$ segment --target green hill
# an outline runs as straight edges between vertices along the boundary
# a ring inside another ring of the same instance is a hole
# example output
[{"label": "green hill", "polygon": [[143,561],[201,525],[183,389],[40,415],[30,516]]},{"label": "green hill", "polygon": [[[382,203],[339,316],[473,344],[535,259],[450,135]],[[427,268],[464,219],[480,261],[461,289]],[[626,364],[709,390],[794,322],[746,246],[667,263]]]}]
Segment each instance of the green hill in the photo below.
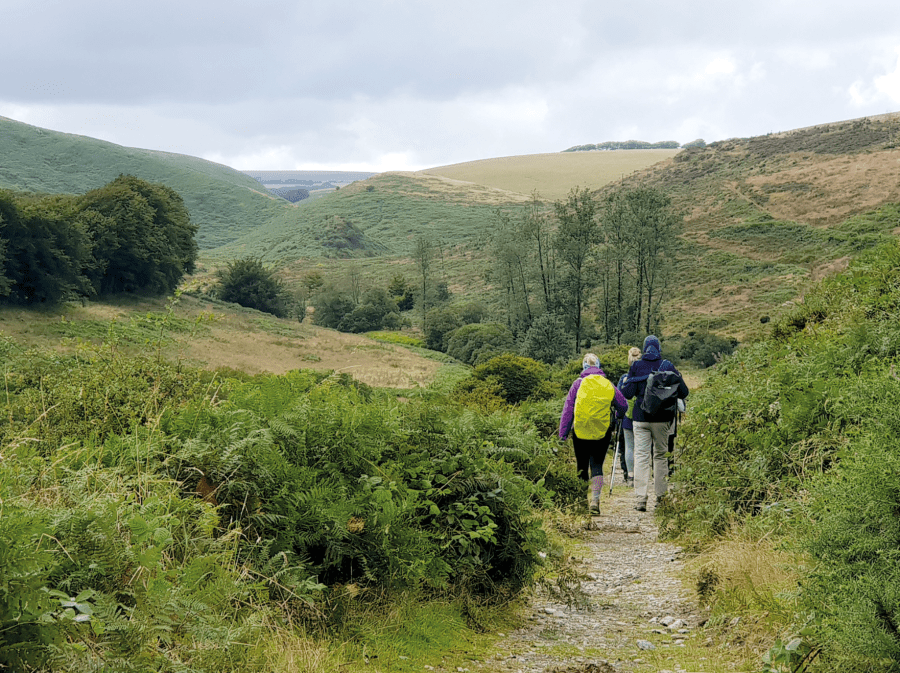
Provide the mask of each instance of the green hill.
[{"label": "green hill", "polygon": [[182,196],[194,222],[199,228],[197,240],[201,249],[217,247],[289,209],[289,205],[269,194],[253,178],[226,166],[185,155],[126,147],[82,136],[51,131],[0,117],[0,188],[30,192],[79,194],[103,186],[121,174],[130,174],[145,180],[164,184],[175,190]]},{"label": "green hill", "polygon": [[211,257],[228,258],[246,255],[258,256],[270,261],[291,261],[298,258],[323,257],[341,258],[410,255],[416,236],[424,235],[456,245],[476,246],[485,236],[497,208],[517,206],[526,202],[528,197],[519,193],[427,175],[408,173],[384,173],[341,189],[319,199],[303,203],[299,207],[282,212],[264,226],[256,228],[235,241],[209,253]]}]

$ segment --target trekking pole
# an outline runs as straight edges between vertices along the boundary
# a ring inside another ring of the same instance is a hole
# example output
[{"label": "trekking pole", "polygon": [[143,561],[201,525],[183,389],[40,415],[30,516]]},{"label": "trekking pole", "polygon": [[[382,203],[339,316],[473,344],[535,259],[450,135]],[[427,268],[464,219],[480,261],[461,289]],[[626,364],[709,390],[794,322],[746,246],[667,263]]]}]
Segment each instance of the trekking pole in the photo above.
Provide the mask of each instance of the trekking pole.
[{"label": "trekking pole", "polygon": [[611,498],[612,492],[616,465],[619,459],[619,444],[618,440],[621,423],[617,418],[615,427],[614,438],[616,448],[610,477],[609,492]]}]

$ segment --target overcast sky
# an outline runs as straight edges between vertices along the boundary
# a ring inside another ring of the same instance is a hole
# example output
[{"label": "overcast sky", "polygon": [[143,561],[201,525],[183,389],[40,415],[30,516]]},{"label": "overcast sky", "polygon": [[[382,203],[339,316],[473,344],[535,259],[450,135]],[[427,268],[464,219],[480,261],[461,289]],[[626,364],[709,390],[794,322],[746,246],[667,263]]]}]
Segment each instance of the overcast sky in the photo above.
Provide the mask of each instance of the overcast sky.
[{"label": "overcast sky", "polygon": [[240,169],[410,170],[484,158],[560,151],[573,145],[614,140],[713,140],[749,136],[900,110],[900,2],[893,0],[757,0],[753,2],[632,0],[456,1],[327,0],[294,2],[211,0],[0,0],[0,115],[45,128],[90,136],[123,145],[195,155]]}]

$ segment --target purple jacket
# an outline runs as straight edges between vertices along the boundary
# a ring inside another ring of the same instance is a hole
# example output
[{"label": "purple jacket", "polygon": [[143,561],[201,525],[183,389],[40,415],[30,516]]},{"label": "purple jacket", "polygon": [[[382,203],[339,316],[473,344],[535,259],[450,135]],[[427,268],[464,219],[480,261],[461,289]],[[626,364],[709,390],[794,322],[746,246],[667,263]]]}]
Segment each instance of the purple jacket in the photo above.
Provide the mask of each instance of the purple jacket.
[{"label": "purple jacket", "polygon": [[[560,440],[565,440],[568,436],[572,428],[574,420],[574,409],[577,393],[579,389],[583,378],[590,375],[598,374],[605,377],[603,370],[597,367],[589,367],[584,369],[578,378],[572,383],[565,402],[561,416],[558,435]],[[622,418],[627,410],[627,402],[621,391],[615,388],[615,396],[613,401],[613,405],[616,410],[616,418]]]}]

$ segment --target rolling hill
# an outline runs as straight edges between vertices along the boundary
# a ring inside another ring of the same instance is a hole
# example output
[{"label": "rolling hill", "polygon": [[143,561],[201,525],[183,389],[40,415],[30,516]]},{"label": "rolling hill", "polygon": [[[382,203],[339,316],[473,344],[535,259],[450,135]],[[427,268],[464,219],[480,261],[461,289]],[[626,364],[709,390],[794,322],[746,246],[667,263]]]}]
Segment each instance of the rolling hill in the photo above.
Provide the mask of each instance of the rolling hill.
[{"label": "rolling hill", "polygon": [[671,328],[680,330],[712,328],[743,336],[760,330],[760,321],[798,298],[810,282],[845,266],[852,255],[900,232],[900,112],[876,117],[845,121],[759,137],[732,139],[682,151],[673,158],[602,188],[599,195],[618,187],[653,186],[666,193],[685,216],[676,280],[670,288]]},{"label": "rolling hill", "polygon": [[292,206],[269,193],[253,178],[229,167],[186,155],[125,147],[83,136],[49,131],[0,116],[0,188],[26,192],[80,194],[102,186],[122,174],[130,174],[142,179],[167,185],[181,195],[198,229],[197,241],[201,249],[217,247],[234,239],[244,232],[265,223]]},{"label": "rolling hill", "polygon": [[576,186],[598,189],[636,171],[641,170],[675,156],[681,150],[675,149],[650,149],[646,150],[627,150],[580,152],[565,152],[493,158],[426,169],[417,173],[424,175],[433,175],[525,194],[537,191],[541,198],[553,201],[565,198],[571,189]]}]

